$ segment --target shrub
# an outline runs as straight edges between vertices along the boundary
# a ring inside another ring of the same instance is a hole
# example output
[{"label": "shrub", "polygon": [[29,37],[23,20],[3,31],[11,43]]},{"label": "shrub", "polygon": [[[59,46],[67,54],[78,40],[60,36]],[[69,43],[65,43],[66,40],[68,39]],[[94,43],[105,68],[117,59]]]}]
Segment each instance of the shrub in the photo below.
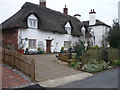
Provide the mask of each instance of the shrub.
[{"label": "shrub", "polygon": [[72,61],[74,62],[71,62],[69,66],[76,69],[79,69],[81,64],[82,63],[78,62]]},{"label": "shrub", "polygon": [[120,66],[120,59],[115,59],[111,60],[111,65],[116,66]]},{"label": "shrub", "polygon": [[103,60],[107,62],[108,62],[108,52],[106,48],[101,48],[101,60]]},{"label": "shrub", "polygon": [[97,45],[91,48],[95,49],[99,49],[99,46]]},{"label": "shrub", "polygon": [[94,60],[89,63],[85,64],[82,68],[82,70],[90,73],[95,73],[103,70],[107,70],[113,68],[107,64],[107,63],[103,61],[98,61]]}]

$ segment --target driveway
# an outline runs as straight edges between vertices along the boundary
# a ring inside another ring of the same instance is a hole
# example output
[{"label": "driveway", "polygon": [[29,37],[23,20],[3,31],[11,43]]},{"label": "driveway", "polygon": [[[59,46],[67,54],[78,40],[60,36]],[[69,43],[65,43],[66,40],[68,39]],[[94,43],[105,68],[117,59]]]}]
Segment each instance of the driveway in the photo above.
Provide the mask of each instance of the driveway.
[{"label": "driveway", "polygon": [[[117,76],[120,75],[120,71],[117,69],[112,69],[114,70],[111,70],[99,73],[96,74],[91,77],[84,79],[80,81],[70,83],[59,87],[60,88],[118,88],[118,83],[119,77]],[[119,75],[118,72],[118,70],[119,71]]]},{"label": "driveway", "polygon": [[52,79],[61,78],[62,77],[76,74],[81,73],[81,71],[76,70],[64,65],[54,62],[54,61],[58,59],[56,58],[55,54],[42,54],[40,55],[27,55],[30,57],[35,59],[35,70],[36,68],[35,73],[35,77],[36,81],[43,81]]}]

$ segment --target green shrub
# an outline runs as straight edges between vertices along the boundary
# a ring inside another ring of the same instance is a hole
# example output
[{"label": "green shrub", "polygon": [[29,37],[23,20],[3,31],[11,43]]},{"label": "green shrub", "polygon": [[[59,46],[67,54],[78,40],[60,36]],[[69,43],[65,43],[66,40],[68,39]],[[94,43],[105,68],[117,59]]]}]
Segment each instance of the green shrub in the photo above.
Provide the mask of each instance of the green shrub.
[{"label": "green shrub", "polygon": [[78,62],[72,61],[74,62],[71,62],[69,66],[76,69],[80,68],[80,64],[82,63]]},{"label": "green shrub", "polygon": [[88,63],[90,64],[85,64],[82,69],[87,72],[92,73],[94,73],[100,71],[99,67],[97,65],[93,64]]},{"label": "green shrub", "polygon": [[111,69],[112,67],[107,64],[107,63],[103,61],[98,61],[94,60],[89,63],[85,64],[82,68],[82,70],[90,73],[94,73],[105,70]]},{"label": "green shrub", "polygon": [[99,46],[97,45],[91,48],[95,49],[99,49]]},{"label": "green shrub", "polygon": [[111,60],[111,65],[116,66],[120,66],[120,59],[115,59]]}]

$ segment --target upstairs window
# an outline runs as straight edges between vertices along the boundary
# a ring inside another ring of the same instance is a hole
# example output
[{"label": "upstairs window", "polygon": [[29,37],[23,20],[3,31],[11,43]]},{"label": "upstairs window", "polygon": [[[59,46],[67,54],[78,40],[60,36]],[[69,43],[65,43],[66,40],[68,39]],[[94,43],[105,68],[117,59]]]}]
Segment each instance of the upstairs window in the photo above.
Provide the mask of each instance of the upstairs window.
[{"label": "upstairs window", "polygon": [[70,22],[67,22],[65,26],[64,25],[66,32],[67,30],[67,34],[71,34],[71,27]]},{"label": "upstairs window", "polygon": [[27,21],[29,29],[30,28],[38,28],[38,20],[34,14],[32,14],[28,17],[28,21]]}]

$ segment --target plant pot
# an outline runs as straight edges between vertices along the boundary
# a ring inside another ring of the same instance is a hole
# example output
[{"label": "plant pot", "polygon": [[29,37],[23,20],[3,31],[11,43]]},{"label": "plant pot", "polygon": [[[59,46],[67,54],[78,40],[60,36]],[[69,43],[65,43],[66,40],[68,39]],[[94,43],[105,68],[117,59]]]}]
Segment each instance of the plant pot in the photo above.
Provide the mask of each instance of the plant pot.
[{"label": "plant pot", "polygon": [[24,54],[24,50],[22,49],[18,51],[22,54]]}]

